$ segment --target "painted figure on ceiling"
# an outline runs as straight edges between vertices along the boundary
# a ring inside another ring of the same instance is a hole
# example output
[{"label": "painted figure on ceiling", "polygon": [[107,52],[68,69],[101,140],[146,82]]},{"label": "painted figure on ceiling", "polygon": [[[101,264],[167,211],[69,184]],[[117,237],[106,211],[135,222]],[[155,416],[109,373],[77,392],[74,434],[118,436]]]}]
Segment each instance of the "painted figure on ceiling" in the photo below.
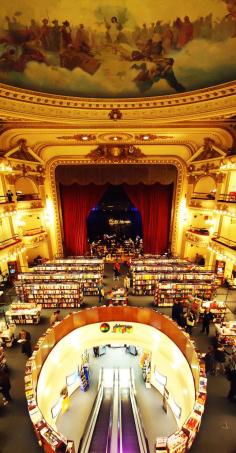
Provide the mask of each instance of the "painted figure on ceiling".
[{"label": "painted figure on ceiling", "polygon": [[177,80],[173,70],[174,58],[163,58],[159,57],[159,58],[147,61],[141,62],[140,64],[136,63],[132,65],[131,69],[136,69],[139,71],[138,75],[133,79],[140,92],[142,93],[148,90],[156,83],[162,79],[166,80],[170,87],[172,87],[175,91],[180,92],[185,92],[185,87],[181,84]]}]

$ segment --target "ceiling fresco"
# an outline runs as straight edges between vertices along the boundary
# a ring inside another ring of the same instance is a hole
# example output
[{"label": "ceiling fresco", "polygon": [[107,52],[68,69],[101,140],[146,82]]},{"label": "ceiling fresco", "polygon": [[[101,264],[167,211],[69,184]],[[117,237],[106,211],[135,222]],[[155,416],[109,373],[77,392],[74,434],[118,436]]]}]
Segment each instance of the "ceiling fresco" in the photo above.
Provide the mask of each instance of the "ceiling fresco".
[{"label": "ceiling fresco", "polygon": [[138,0],[100,0],[95,2],[87,0],[22,0],[13,1],[2,0],[1,5],[0,32],[0,82],[9,85],[52,94],[96,98],[133,98],[175,94],[216,85],[236,79],[236,0],[146,0],[142,2]]}]

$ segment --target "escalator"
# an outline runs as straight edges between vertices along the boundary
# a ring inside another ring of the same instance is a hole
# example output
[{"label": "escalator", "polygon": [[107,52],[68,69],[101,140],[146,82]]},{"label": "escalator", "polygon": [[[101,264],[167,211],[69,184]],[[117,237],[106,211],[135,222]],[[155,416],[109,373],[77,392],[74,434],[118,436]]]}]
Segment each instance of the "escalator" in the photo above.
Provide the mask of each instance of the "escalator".
[{"label": "escalator", "polygon": [[107,386],[104,370],[101,371],[100,382],[97,395],[85,427],[84,433],[81,439],[78,451],[80,453],[150,453],[146,436],[138,409],[135,396],[134,379],[132,370],[126,370],[125,380],[121,378],[121,370],[117,369],[111,369],[112,374],[110,374],[109,385]]},{"label": "escalator", "polygon": [[99,413],[96,422],[92,438],[89,449],[89,453],[97,453],[106,452],[107,448],[108,432],[109,428],[110,416],[111,409],[113,397],[113,388],[104,388],[103,398],[100,407]]},{"label": "escalator", "polygon": [[123,452],[135,453],[139,453],[140,451],[136,427],[133,412],[130,396],[129,388],[120,388],[121,408],[122,430],[122,444]]},{"label": "escalator", "polygon": [[100,369],[100,373],[98,391],[93,406],[86,423],[84,433],[80,441],[78,449],[78,453],[111,453],[110,445],[111,441],[112,420],[113,412],[114,389],[115,383],[115,374],[114,370],[111,370],[112,374],[110,376],[111,386],[106,386],[104,369]]}]

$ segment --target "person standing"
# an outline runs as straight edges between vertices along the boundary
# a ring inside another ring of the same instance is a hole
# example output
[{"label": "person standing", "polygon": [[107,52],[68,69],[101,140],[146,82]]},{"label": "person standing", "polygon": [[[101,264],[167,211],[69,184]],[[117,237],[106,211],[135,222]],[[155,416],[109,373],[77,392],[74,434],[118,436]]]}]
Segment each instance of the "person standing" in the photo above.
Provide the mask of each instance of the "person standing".
[{"label": "person standing", "polygon": [[174,301],[174,303],[172,309],[172,319],[177,322],[178,325],[181,326],[183,325],[183,303],[180,301]]},{"label": "person standing", "polygon": [[212,346],[211,345],[208,349],[207,353],[205,355],[204,359],[205,363],[205,367],[206,375],[213,375],[215,371],[215,370],[214,351]]},{"label": "person standing", "polygon": [[29,332],[24,329],[22,329],[19,333],[18,340],[21,344],[21,351],[29,357],[32,355],[31,338],[31,336]]},{"label": "person standing", "polygon": [[98,303],[101,304],[104,299],[104,294],[105,296],[104,290],[104,288],[101,282],[100,285],[99,283],[97,287],[98,289]]},{"label": "person standing", "polygon": [[9,203],[12,203],[13,199],[13,194],[11,190],[9,189],[8,188],[6,195]]},{"label": "person standing", "polygon": [[5,407],[12,399],[10,394],[10,390],[11,386],[8,374],[7,373],[7,372],[2,369],[0,371],[0,393],[2,393],[3,397],[3,403]]},{"label": "person standing", "polygon": [[177,322],[179,311],[178,305],[177,301],[174,301],[174,303],[172,307],[172,320]]},{"label": "person standing", "polygon": [[118,261],[116,261],[113,267],[114,275],[114,280],[119,280],[120,272],[120,265]]},{"label": "person standing", "polygon": [[51,327],[57,322],[61,321],[60,310],[57,310],[53,312],[50,318],[50,325]]},{"label": "person standing", "polygon": [[202,329],[201,331],[203,334],[206,330],[206,334],[209,335],[209,331],[210,323],[213,317],[212,314],[209,309],[205,309],[203,317],[202,325]]},{"label": "person standing", "polygon": [[130,287],[130,278],[128,274],[126,274],[124,278],[124,287],[126,290],[128,294]]},{"label": "person standing", "polygon": [[219,374],[217,373],[219,372],[224,375],[225,373],[226,352],[224,348],[224,346],[219,344],[216,349],[215,352],[215,375]]},{"label": "person standing", "polygon": [[227,398],[232,402],[236,402],[236,398],[235,400],[236,394],[236,369],[232,370],[230,370],[229,373],[228,378],[230,382],[230,389],[228,393]]},{"label": "person standing", "polygon": [[190,336],[192,333],[192,328],[193,328],[195,323],[195,319],[194,315],[191,310],[187,315],[186,324],[186,331]]}]

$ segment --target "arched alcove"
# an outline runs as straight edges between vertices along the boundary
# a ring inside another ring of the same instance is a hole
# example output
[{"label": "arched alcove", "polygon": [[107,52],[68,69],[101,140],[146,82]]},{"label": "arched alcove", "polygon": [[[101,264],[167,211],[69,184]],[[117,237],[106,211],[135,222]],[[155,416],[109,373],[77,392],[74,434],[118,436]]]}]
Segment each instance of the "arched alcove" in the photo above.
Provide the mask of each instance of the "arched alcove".
[{"label": "arched alcove", "polygon": [[195,186],[194,191],[196,193],[209,193],[216,190],[216,183],[214,179],[210,176],[204,176],[198,180]]},{"label": "arched alcove", "polygon": [[16,192],[19,191],[23,193],[21,194],[34,194],[38,193],[38,188],[37,186],[31,178],[27,177],[21,177],[16,180],[15,187]]}]

